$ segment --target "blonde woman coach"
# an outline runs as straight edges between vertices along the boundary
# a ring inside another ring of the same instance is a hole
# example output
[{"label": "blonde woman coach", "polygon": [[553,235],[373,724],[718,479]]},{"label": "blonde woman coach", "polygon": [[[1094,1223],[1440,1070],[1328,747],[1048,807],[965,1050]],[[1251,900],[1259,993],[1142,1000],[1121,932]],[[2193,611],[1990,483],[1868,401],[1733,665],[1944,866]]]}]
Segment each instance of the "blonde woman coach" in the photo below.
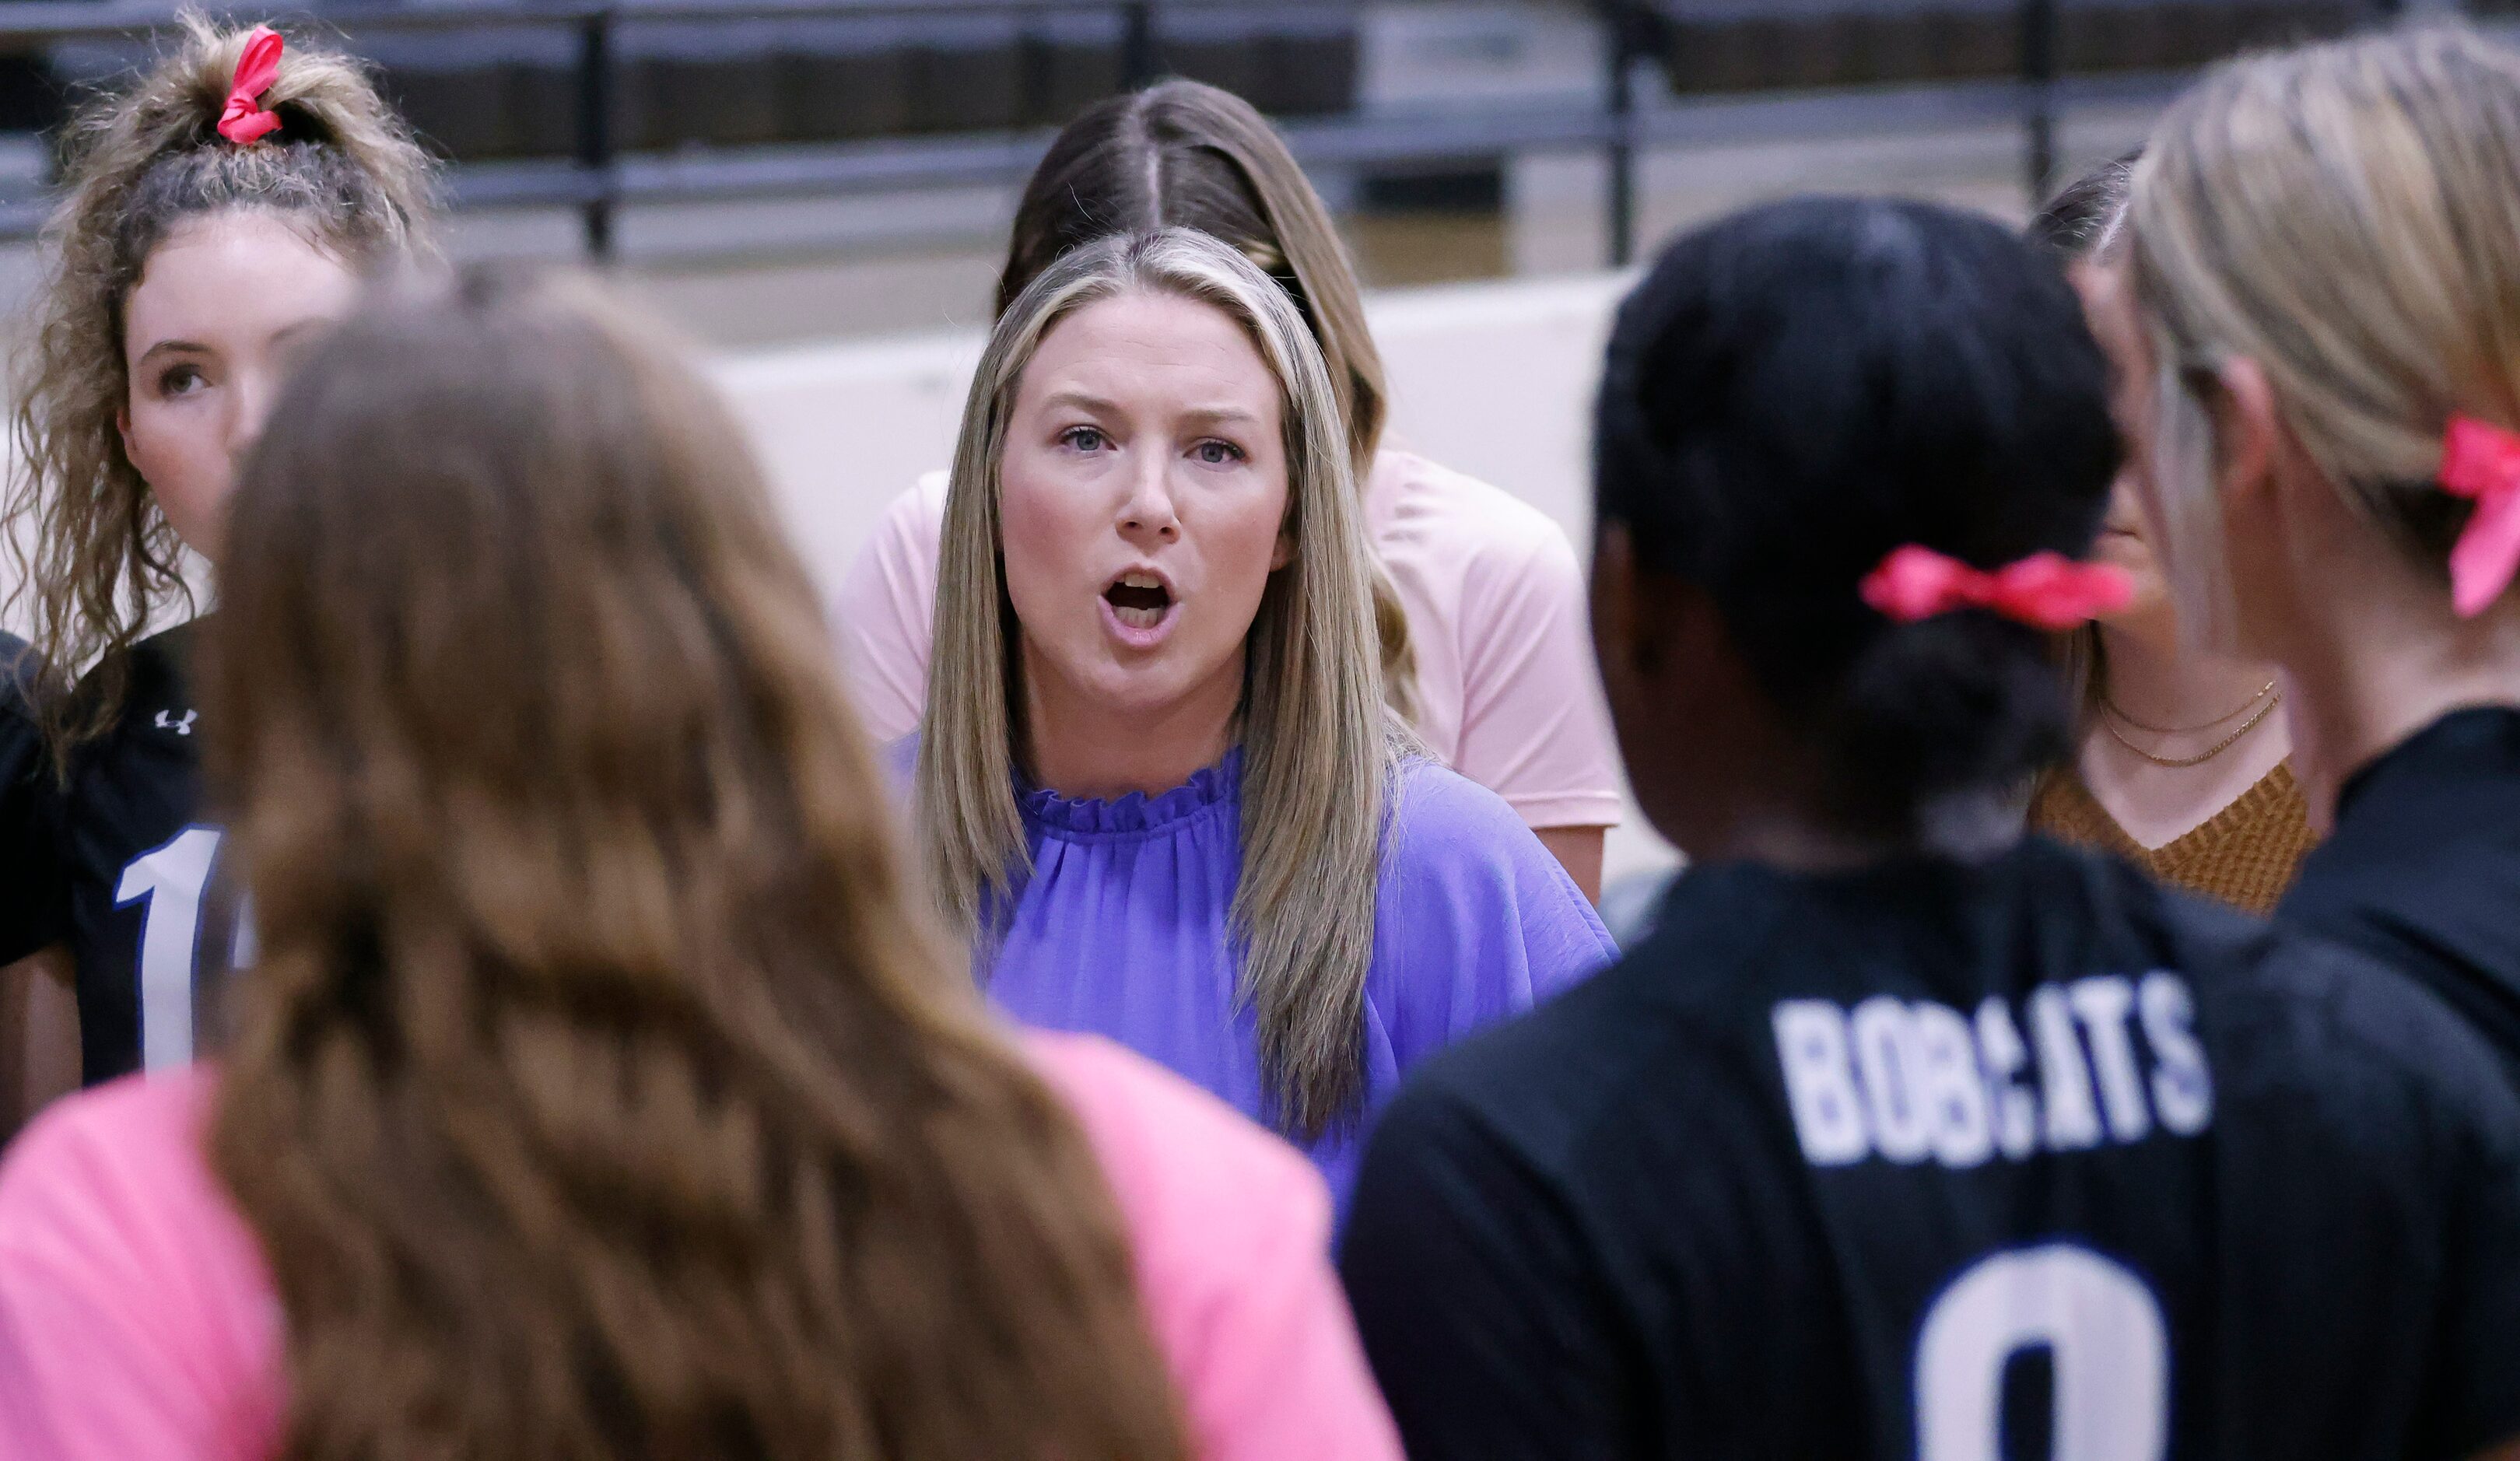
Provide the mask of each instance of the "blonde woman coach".
[{"label": "blonde woman coach", "polygon": [[1089,245],[1051,265],[1002,315],[971,387],[943,524],[935,658],[916,758],[917,819],[926,872],[952,925],[975,940],[975,967],[997,1003],[1031,1024],[1108,1035],[1306,1142],[1336,1191],[1343,1191],[1364,1121],[1415,1062],[1480,1025],[1516,1013],[1615,953],[1584,896],[1501,798],[1429,760],[1384,700],[1342,421],[1320,350],[1287,296],[1238,253],[1202,234],[1171,230]]}]

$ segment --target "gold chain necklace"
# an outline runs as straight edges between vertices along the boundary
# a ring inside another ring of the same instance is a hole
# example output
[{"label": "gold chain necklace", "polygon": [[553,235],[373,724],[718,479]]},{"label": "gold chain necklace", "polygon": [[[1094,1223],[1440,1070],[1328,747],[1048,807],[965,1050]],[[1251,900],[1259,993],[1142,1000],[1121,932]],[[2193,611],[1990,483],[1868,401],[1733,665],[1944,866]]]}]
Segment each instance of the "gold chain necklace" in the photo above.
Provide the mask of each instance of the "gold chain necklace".
[{"label": "gold chain necklace", "polygon": [[2129,716],[2102,690],[2101,701],[2107,712],[2126,725],[2134,729],[2156,734],[2195,733],[2225,723],[2240,715],[2275,689],[2279,682],[2272,679],[2265,686],[2232,711],[2202,724],[2186,728],[2169,728],[2150,725]]},{"label": "gold chain necklace", "polygon": [[2157,755],[2134,744],[2109,722],[2113,708],[2103,701],[2100,722],[2102,728],[2121,745],[2143,760],[2169,769],[2185,769],[2201,765],[2228,750],[2264,721],[2282,701],[2277,693],[2234,730],[2201,754],[2185,758],[2170,758]]}]

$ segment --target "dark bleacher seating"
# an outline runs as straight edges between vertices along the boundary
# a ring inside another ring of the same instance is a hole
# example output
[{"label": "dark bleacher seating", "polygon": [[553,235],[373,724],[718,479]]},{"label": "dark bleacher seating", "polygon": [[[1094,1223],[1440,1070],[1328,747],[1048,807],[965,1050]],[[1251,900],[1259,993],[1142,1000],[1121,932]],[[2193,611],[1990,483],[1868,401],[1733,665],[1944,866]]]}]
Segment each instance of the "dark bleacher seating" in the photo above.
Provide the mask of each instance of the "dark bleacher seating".
[{"label": "dark bleacher seating", "polygon": [[910,129],[911,84],[906,22],[896,19],[845,19],[791,22],[778,64],[783,138],[791,141],[855,141],[904,133]]},{"label": "dark bleacher seating", "polygon": [[[2010,0],[1664,0],[1669,41],[1664,65],[1674,91],[1695,93],[1909,83],[2018,75],[2023,59],[2019,8]],[[2058,63],[2069,72],[2132,71],[2195,66],[2247,47],[2339,33],[2377,15],[2373,0],[2061,0]]]},{"label": "dark bleacher seating", "polygon": [[1025,123],[1034,126],[1061,126],[1097,101],[1120,91],[1125,84],[1125,22],[1116,14],[1075,14],[1046,18],[1031,24],[1025,42]]},{"label": "dark bleacher seating", "polygon": [[908,40],[909,89],[908,131],[933,133],[1007,130],[1024,121],[1022,23],[1012,18],[970,16],[921,19]]},{"label": "dark bleacher seating", "polygon": [[1356,96],[1360,63],[1359,37],[1353,15],[1339,10],[1304,10],[1290,5],[1276,14],[1275,26],[1268,39],[1273,67],[1264,107],[1274,114],[1291,116],[1333,114],[1352,108]]},{"label": "dark bleacher seating", "polygon": [[[1124,83],[1125,25],[1118,13],[1084,10],[1022,17],[910,13],[878,17],[623,22],[614,32],[613,146],[633,153],[1054,127]],[[2018,73],[2022,48],[2017,0],[1653,0],[1665,14],[1665,67],[1676,92],[1701,94],[2001,78]],[[377,32],[351,40],[380,63],[392,94],[435,148],[459,159],[568,155],[578,148],[577,32],[564,26],[482,27],[465,31]],[[1334,114],[1354,107],[1359,75],[1358,15],[1353,0],[1254,0],[1250,5],[1158,10],[1152,59],[1158,70],[1221,84],[1278,117]],[[2067,72],[2141,71],[2192,66],[2248,46],[2336,32],[2371,17],[2378,0],[2062,0],[2059,61]],[[58,45],[22,61],[3,103],[21,124],[58,119],[62,90],[112,78],[148,52],[142,43]],[[2470,0],[2479,12],[2520,12],[2520,0]]]},{"label": "dark bleacher seating", "polygon": [[515,50],[501,66],[519,156],[552,157],[571,155],[578,148],[580,104],[576,84],[577,37],[568,31],[522,29],[515,32]]},{"label": "dark bleacher seating", "polygon": [[1269,64],[1260,17],[1229,11],[1192,11],[1165,17],[1159,34],[1159,57],[1163,70],[1230,90],[1264,108]]},{"label": "dark bleacher seating", "polygon": [[[1124,83],[1125,28],[1118,12],[1080,11],[1024,18],[986,15],[625,22],[617,31],[613,145],[625,151],[844,141],[1058,126]],[[524,54],[505,51],[486,35],[481,45],[449,45],[449,36],[411,36],[378,48],[417,126],[456,157],[566,155],[574,144],[573,38],[562,33]],[[1355,6],[1291,3],[1165,15],[1155,39],[1157,69],[1225,85],[1276,115],[1342,112],[1354,104],[1358,57]],[[499,79],[466,74],[487,64],[501,67]]]},{"label": "dark bleacher seating", "polygon": [[727,22],[627,22],[615,31],[619,65],[614,115],[616,145],[627,151],[664,151],[696,146],[733,147],[770,143],[782,138],[779,52],[786,26],[769,21],[738,20]]},{"label": "dark bleacher seating", "polygon": [[1359,50],[1352,9],[1288,3],[1262,10],[1190,10],[1164,17],[1156,39],[1161,69],[1236,92],[1272,116],[1319,114],[1348,110],[1355,95]]},{"label": "dark bleacher seating", "polygon": [[515,156],[526,151],[509,65],[524,58],[536,38],[528,32],[482,31],[437,34],[383,33],[358,39],[359,49],[378,65],[386,93],[422,132],[427,143],[443,155],[489,158]]},{"label": "dark bleacher seating", "polygon": [[[621,22],[613,31],[612,146],[623,153],[830,142],[1058,126],[1124,84],[1126,32],[1120,13],[1088,8],[1019,17],[907,13],[884,16]],[[354,22],[346,43],[376,63],[389,94],[434,150],[459,160],[567,156],[579,149],[578,32],[567,25],[359,32]],[[1358,68],[1354,0],[1255,0],[1248,6],[1163,15],[1153,56],[1159,71],[1196,76],[1233,88],[1275,115],[1341,112],[1353,106]],[[0,122],[15,130],[49,129],[64,116],[64,95],[85,84],[111,84],[152,53],[146,41],[64,43],[0,63]]]}]

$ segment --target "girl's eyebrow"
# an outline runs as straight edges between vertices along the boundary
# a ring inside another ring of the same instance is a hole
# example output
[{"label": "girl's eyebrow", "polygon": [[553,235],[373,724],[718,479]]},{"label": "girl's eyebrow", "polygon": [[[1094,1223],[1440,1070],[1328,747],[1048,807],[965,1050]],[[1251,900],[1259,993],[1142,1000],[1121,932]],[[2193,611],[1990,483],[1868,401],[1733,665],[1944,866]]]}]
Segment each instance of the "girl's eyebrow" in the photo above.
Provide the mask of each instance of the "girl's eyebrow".
[{"label": "girl's eyebrow", "polygon": [[169,353],[209,353],[209,347],[195,341],[169,338],[158,341],[141,354],[137,363],[144,364],[158,355]]}]

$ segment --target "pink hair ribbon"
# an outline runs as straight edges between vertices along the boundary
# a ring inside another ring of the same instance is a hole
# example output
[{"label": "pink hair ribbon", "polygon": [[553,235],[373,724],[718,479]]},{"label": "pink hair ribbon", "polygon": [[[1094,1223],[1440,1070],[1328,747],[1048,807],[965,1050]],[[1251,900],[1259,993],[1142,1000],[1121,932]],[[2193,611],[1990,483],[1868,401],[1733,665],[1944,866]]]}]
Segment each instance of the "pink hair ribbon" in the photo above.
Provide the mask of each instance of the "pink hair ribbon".
[{"label": "pink hair ribbon", "polygon": [[278,114],[261,108],[259,101],[275,81],[284,45],[283,37],[268,25],[258,25],[249,33],[235,71],[231,89],[215,130],[238,147],[252,144],[282,125]]},{"label": "pink hair ribbon", "polygon": [[1894,550],[1859,585],[1864,602],[1892,619],[1906,624],[1962,608],[1984,609],[2049,632],[2072,628],[2132,601],[2133,585],[2126,572],[2111,565],[2080,563],[2053,552],[2042,552],[1989,572],[1923,547],[1912,544]]},{"label": "pink hair ribbon", "polygon": [[2468,417],[2453,414],[2446,428],[2439,485],[2452,495],[2474,501],[2477,506],[2449,555],[2453,608],[2462,617],[2474,617],[2498,598],[2520,566],[2520,433]]}]

